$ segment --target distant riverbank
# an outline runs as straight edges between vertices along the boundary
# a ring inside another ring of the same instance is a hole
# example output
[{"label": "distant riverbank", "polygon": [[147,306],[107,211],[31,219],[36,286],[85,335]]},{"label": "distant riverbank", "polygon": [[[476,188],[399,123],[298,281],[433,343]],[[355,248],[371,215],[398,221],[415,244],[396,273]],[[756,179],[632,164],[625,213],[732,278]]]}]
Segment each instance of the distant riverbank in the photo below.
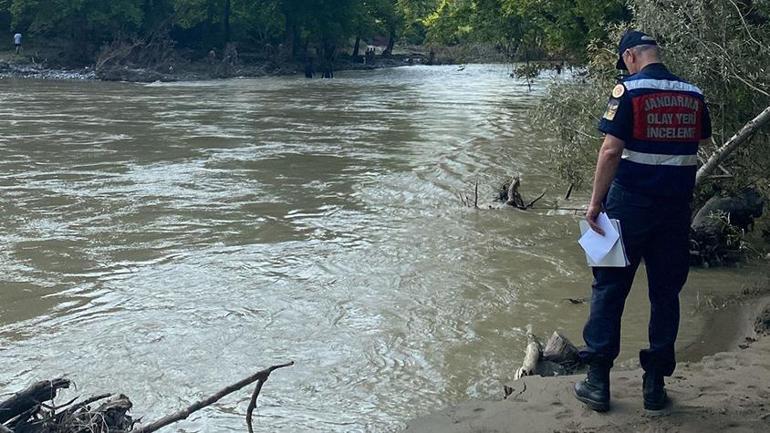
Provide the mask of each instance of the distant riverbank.
[{"label": "distant riverbank", "polygon": [[[123,63],[103,65],[98,58],[88,62],[65,61],[61,49],[47,47],[41,48],[29,47],[20,56],[9,50],[0,52],[0,78],[31,79],[62,79],[143,82],[168,82],[205,80],[229,78],[249,78],[271,76],[303,75],[307,72],[308,66],[305,62],[282,58],[267,59],[261,54],[246,52],[236,53],[232,59],[225,53],[215,53],[211,56],[205,56],[195,52],[179,50],[172,50],[166,53],[164,61],[149,67]],[[333,63],[333,71],[368,70],[414,65],[509,64],[513,62],[506,54],[487,44],[473,44],[445,47],[433,47],[413,46],[397,48],[393,54],[385,56],[379,53],[365,60],[363,55],[354,57],[349,54],[339,54]],[[322,69],[319,59],[313,59],[310,69],[314,78],[322,78]],[[543,60],[538,63],[563,64],[563,60]]]},{"label": "distant riverbank", "polygon": [[[151,67],[139,67],[125,64],[104,66],[96,59],[89,64],[75,64],[58,60],[62,56],[57,50],[45,48],[38,49],[28,48],[21,56],[10,51],[0,52],[0,78],[35,79],[63,79],[144,82],[167,82],[205,80],[239,77],[243,78],[296,75],[308,73],[308,63],[287,59],[271,60],[246,52],[231,58],[225,53],[213,53],[211,57],[175,50],[172,55],[163,62]],[[379,54],[366,60],[361,56],[340,55],[334,60],[333,71],[370,70],[420,64],[439,65],[473,63],[503,63],[507,61],[503,54],[487,46],[461,46],[430,49],[418,46],[398,49],[392,55],[384,56]],[[315,78],[322,78],[321,66],[316,58],[309,68]]]},{"label": "distant riverbank", "polygon": [[[163,71],[153,68],[132,68],[126,67],[112,68],[108,71],[99,71],[93,66],[70,68],[48,65],[25,56],[2,55],[0,59],[0,78],[33,79],[50,79],[59,80],[63,79],[141,82],[164,82],[187,81],[242,77],[247,78],[269,76],[295,75],[304,73],[304,64],[289,62],[278,64],[263,62],[248,64],[239,63],[232,66],[224,74],[220,65],[200,61],[180,63]],[[345,60],[335,63],[334,71],[350,70],[368,70],[409,65],[415,63],[405,56],[394,56],[387,58],[377,58],[374,62],[366,64]],[[315,77],[320,79],[320,74],[315,73]]]}]

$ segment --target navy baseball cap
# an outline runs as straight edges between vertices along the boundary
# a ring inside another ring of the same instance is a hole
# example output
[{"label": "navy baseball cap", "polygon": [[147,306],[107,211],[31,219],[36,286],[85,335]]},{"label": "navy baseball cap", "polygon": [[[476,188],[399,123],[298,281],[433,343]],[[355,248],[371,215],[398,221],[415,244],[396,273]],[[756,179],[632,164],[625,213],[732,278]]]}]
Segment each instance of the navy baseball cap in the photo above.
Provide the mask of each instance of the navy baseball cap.
[{"label": "navy baseball cap", "polygon": [[641,45],[658,45],[656,40],[651,36],[639,31],[626,31],[623,35],[619,44],[619,49],[618,54],[619,56],[616,68],[622,70],[626,70],[627,68],[623,60],[623,53],[628,49]]}]

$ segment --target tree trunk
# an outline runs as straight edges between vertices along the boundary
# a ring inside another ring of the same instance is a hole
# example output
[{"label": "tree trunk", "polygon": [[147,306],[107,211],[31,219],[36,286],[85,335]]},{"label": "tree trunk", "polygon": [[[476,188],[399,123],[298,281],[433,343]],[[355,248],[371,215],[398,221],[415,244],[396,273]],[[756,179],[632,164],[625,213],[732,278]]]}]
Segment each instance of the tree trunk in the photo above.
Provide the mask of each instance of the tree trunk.
[{"label": "tree trunk", "polygon": [[154,4],[153,4],[152,0],[144,0],[142,8],[143,13],[144,17],[143,25],[145,34],[149,34],[154,27],[155,20],[155,16],[153,13],[153,8]]},{"label": "tree trunk", "polygon": [[231,12],[231,0],[225,0],[224,11],[223,23],[224,29],[224,44],[225,46],[230,42],[231,36],[230,18]]},{"label": "tree trunk", "polygon": [[335,44],[326,40],[323,43],[323,57],[322,78],[334,78],[333,66],[334,68],[334,58],[336,50],[336,44]]},{"label": "tree trunk", "polygon": [[357,35],[356,40],[354,46],[352,57],[354,60],[359,57],[360,45],[361,37]]},{"label": "tree trunk", "polygon": [[209,3],[206,10],[206,19],[203,26],[204,38],[206,39],[206,43],[209,44],[216,45],[217,39],[212,36],[213,32],[212,27],[214,15],[213,5]]},{"label": "tree trunk", "polygon": [[93,29],[89,24],[84,15],[79,15],[75,22],[72,42],[73,46],[72,52],[77,62],[87,63],[91,53],[90,50],[91,41],[96,40]]},{"label": "tree trunk", "polygon": [[394,47],[396,40],[396,34],[395,30],[391,30],[390,32],[388,44],[386,49],[383,53],[383,56],[386,57],[391,56],[393,52]]},{"label": "tree trunk", "polygon": [[696,177],[696,186],[700,185],[717,167],[723,161],[736,149],[753,135],[757,130],[770,122],[770,106],[745,125],[732,137],[712,154],[704,165],[698,171]]},{"label": "tree trunk", "polygon": [[296,59],[299,56],[301,48],[301,43],[300,32],[299,27],[295,24],[293,24],[291,29],[292,33],[291,39],[292,43],[291,44],[291,48],[292,58]]}]

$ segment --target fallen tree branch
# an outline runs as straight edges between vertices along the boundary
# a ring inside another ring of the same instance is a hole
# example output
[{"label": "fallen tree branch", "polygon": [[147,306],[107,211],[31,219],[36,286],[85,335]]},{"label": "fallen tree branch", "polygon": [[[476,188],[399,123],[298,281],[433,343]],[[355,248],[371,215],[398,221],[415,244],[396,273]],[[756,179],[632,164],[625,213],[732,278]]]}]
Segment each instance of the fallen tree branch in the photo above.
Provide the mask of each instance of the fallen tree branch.
[{"label": "fallen tree branch", "polygon": [[76,404],[62,412],[56,415],[56,420],[60,421],[66,416],[70,416],[76,412],[80,409],[85,407],[95,402],[112,396],[112,394],[101,394],[103,395],[94,396]]},{"label": "fallen tree branch", "polygon": [[700,185],[704,179],[710,175],[724,159],[725,159],[740,145],[747,140],[760,128],[766,125],[770,120],[770,105],[753,119],[746,124],[732,137],[712,154],[704,165],[698,171],[696,177],[696,186]]},{"label": "fallen tree branch", "polygon": [[[272,372],[278,369],[294,365],[294,361],[285,364],[273,366],[264,370],[260,371],[249,377],[227,387],[219,391],[206,399],[199,401],[184,409],[170,415],[164,417],[152,423],[138,429],[132,430],[131,433],[151,433],[171,424],[188,418],[191,414],[215,403],[222,398],[255,382],[260,381],[255,390],[256,395],[261,388],[261,385],[266,381]],[[256,396],[254,394],[251,399],[256,400]]]},{"label": "fallen tree branch", "polygon": [[533,207],[536,202],[537,202],[545,196],[546,192],[547,191],[543,191],[543,193],[535,199],[530,202],[530,203],[526,205],[526,209],[529,209]]},{"label": "fallen tree branch", "polygon": [[525,376],[530,376],[535,373],[540,355],[540,346],[532,330],[532,324],[527,325],[527,335],[528,343],[525,352],[525,356],[522,365],[515,373],[514,380],[518,380]]},{"label": "fallen tree branch", "polygon": [[573,190],[575,186],[575,182],[571,183],[567,192],[565,195],[564,200],[569,200],[571,196]]},{"label": "fallen tree branch", "polygon": [[259,380],[252,395],[251,400],[247,409],[246,419],[248,431],[249,433],[253,433],[253,427],[252,418],[253,412],[256,407],[257,399],[265,381],[263,380]]},{"label": "fallen tree branch", "polygon": [[523,198],[518,190],[520,186],[521,180],[519,175],[513,177],[509,185],[507,194],[507,199],[506,204],[513,206],[519,209],[525,210],[526,208]]},{"label": "fallen tree branch", "polygon": [[75,397],[66,403],[62,405],[57,406],[53,404],[49,405],[48,405],[41,403],[41,406],[55,414],[58,410],[65,408],[70,405],[76,401],[78,397]]}]

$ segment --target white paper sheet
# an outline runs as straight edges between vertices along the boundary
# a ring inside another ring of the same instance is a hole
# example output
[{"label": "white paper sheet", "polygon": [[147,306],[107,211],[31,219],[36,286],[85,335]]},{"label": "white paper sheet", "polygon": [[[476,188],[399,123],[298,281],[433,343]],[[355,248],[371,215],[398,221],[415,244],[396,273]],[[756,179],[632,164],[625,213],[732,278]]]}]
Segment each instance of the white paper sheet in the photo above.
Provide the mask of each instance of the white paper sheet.
[{"label": "white paper sheet", "polygon": [[579,243],[589,257],[595,262],[600,262],[611,250],[619,238],[619,234],[610,221],[606,213],[601,212],[597,219],[598,226],[604,231],[604,237],[592,230],[588,230],[579,240]]},{"label": "white paper sheet", "polygon": [[[623,237],[621,225],[619,221],[614,219],[610,219],[612,224],[618,232],[620,236],[616,243],[610,251],[601,261],[597,262],[593,260],[586,254],[587,263],[591,267],[624,267],[630,264],[625,252],[625,247],[623,244]],[[581,234],[582,235],[591,230],[587,221],[582,219],[579,223]]]}]

